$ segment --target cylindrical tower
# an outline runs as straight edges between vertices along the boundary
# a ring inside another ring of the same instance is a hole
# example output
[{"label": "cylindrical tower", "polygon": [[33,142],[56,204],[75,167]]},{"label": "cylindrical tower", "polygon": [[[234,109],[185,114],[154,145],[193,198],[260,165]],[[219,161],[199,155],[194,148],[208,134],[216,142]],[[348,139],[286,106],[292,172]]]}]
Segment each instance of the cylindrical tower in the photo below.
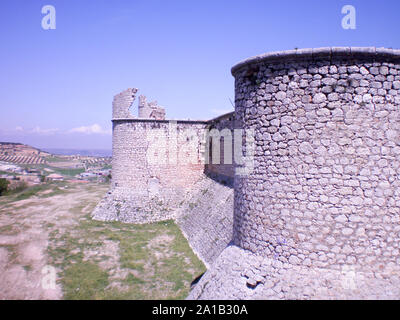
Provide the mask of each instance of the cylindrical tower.
[{"label": "cylindrical tower", "polygon": [[339,269],[346,264],[364,270],[381,270],[383,265],[400,265],[400,50],[369,48],[332,48],[295,50],[271,53],[251,58],[232,67],[232,73],[235,78],[235,120],[240,128],[255,130],[254,170],[246,176],[235,176],[234,244],[257,254],[270,256],[291,264]]},{"label": "cylindrical tower", "polygon": [[[202,176],[204,168],[203,157],[201,150],[202,139],[204,131],[207,125],[207,121],[185,120],[165,120],[165,111],[154,102],[146,106],[145,96],[141,96],[140,103],[141,108],[150,110],[142,110],[139,115],[147,118],[135,118],[130,111],[138,89],[130,88],[114,96],[112,117],[113,129],[112,184],[111,189],[91,214],[95,219],[108,221],[113,220],[136,223],[145,223],[169,219],[173,217],[176,209],[182,201],[182,198]],[[150,114],[142,114],[151,110]]]}]

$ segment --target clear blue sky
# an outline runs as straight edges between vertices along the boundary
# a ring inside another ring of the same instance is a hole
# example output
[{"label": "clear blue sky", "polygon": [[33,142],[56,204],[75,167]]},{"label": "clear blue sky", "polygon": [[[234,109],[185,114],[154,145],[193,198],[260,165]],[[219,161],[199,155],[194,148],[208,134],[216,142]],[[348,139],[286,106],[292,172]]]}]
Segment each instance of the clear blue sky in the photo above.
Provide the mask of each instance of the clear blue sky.
[{"label": "clear blue sky", "polygon": [[[326,46],[378,46],[400,48],[400,0],[394,0],[272,0],[254,1],[250,0],[204,1],[188,0],[184,1],[72,0],[0,0],[0,113],[0,140],[20,141],[40,147],[111,148],[111,104],[113,95],[128,87],[136,87],[151,100],[156,100],[165,107],[169,118],[209,119],[224,111],[232,108],[228,98],[234,99],[233,79],[229,68],[242,59],[269,51]],[[345,30],[341,28],[342,8],[346,3],[356,7],[357,30]],[[41,7],[48,4],[56,7],[56,30],[43,30]]]}]

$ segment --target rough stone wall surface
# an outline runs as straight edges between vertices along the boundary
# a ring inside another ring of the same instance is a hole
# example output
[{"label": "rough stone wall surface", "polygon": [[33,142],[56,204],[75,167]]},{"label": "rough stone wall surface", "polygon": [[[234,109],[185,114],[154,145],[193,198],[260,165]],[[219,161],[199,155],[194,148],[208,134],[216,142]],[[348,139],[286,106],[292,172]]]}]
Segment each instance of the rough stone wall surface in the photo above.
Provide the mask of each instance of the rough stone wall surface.
[{"label": "rough stone wall surface", "polygon": [[221,153],[220,164],[210,164],[213,180],[204,175],[207,152],[206,148],[208,131],[211,126],[221,131],[225,129],[231,132],[233,127],[233,113],[208,121],[193,121],[187,120],[169,121],[165,120],[165,110],[153,102],[148,103],[142,94],[139,98],[138,120],[131,115],[129,109],[134,100],[138,89],[127,89],[113,98],[113,138],[112,183],[111,189],[91,214],[94,219],[106,221],[120,221],[130,223],[146,223],[169,219],[175,219],[195,252],[206,265],[210,266],[232,239],[233,211],[233,189],[215,181],[220,181],[229,185],[233,185],[233,164],[225,164],[223,138],[217,137]]},{"label": "rough stone wall surface", "polygon": [[[205,156],[206,158],[205,173],[217,180],[224,180],[229,184],[233,185],[234,171],[234,158],[233,154],[234,150],[234,113],[232,112],[211,120],[208,123],[207,129],[208,131]],[[219,155],[219,157],[215,157],[216,150]]]},{"label": "rough stone wall surface", "polygon": [[[199,145],[204,141],[202,135],[205,124],[201,122],[184,123],[179,121],[175,123],[152,121],[142,121],[137,119],[132,121],[113,121],[113,138],[112,181],[113,187],[135,188],[137,192],[149,193],[149,184],[154,180],[154,186],[158,180],[160,186],[159,190],[161,193],[161,187],[167,185],[175,188],[184,188],[196,181],[202,173],[204,165],[202,159],[203,155]],[[154,187],[154,192],[158,191]]]},{"label": "rough stone wall surface", "polygon": [[273,257],[260,256],[236,246],[228,246],[218,257],[211,267],[203,276],[190,293],[187,299],[225,300],[292,299],[356,299],[400,299],[400,280],[399,273],[395,273],[390,266],[385,266],[378,274],[371,271],[357,271],[350,266],[337,270],[327,268],[309,267],[302,265],[294,265],[290,263],[285,263]]},{"label": "rough stone wall surface", "polygon": [[204,130],[206,123],[199,121],[180,121],[174,122],[138,119],[122,119],[113,121],[112,189],[109,194],[94,211],[93,215],[96,219],[105,220],[118,220],[128,222],[144,223],[169,218],[180,201],[183,193],[190,189],[203,175],[204,167],[204,152],[201,148],[204,144]]},{"label": "rough stone wall surface", "polygon": [[[222,244],[211,254],[200,247],[201,239],[193,235],[204,232],[198,226],[204,217],[186,214],[189,219],[185,222],[183,212],[175,209],[183,194],[194,186],[204,170],[205,128],[238,128],[255,131],[254,170],[246,176],[234,176],[233,244],[224,250],[193,290],[188,298],[339,298],[384,298],[399,297],[400,232],[400,50],[368,48],[319,48],[272,53],[245,60],[231,69],[235,79],[235,119],[223,118],[219,121],[177,121],[178,132],[190,130],[193,134],[183,133],[174,143],[173,154],[184,154],[184,157],[167,154],[165,164],[154,163],[147,156],[157,149],[156,158],[168,148],[162,141],[164,137],[171,138],[168,121],[137,119],[124,116],[136,91],[131,89],[115,97],[113,107],[113,188],[93,216],[101,219],[143,223],[173,217],[179,221],[194,249],[204,261],[213,261]],[[204,171],[210,175],[231,176],[238,165],[224,166],[209,164]],[[195,164],[178,162],[191,156],[198,160]],[[218,224],[219,217],[208,219]]]},{"label": "rough stone wall surface", "polygon": [[382,50],[378,52],[373,48],[324,48],[296,53],[289,52],[252,59],[233,68],[235,78],[236,122],[245,129],[254,129],[256,134],[255,169],[251,175],[235,177],[234,242],[238,246],[264,256],[278,255],[277,259],[284,263],[340,270],[346,264],[362,270],[378,271],[387,265],[397,270],[400,263],[400,159],[400,64],[398,51]]},{"label": "rough stone wall surface", "polygon": [[140,118],[151,118],[159,120],[165,120],[165,110],[163,107],[159,106],[158,105],[157,101],[152,101],[154,102],[147,103],[147,99],[144,95],[140,95],[139,97],[138,116]]},{"label": "rough stone wall surface", "polygon": [[[224,125],[232,126],[232,114],[228,117],[222,116],[218,124],[214,119],[210,121],[180,120],[165,120],[165,110],[157,105],[156,101],[148,103],[145,96],[141,95],[139,99],[138,110],[138,118],[133,117],[130,111],[138,89],[127,89],[114,97],[113,104],[113,147],[112,170],[112,187],[110,191],[98,205],[92,215],[95,219],[108,221],[113,220],[136,223],[144,223],[168,219],[175,216],[175,210],[182,199],[182,195],[191,188],[203,175],[206,156],[207,128],[211,125],[217,125],[218,129],[223,129]],[[233,177],[229,176],[233,168],[233,164],[223,165],[220,171],[214,166],[213,178],[232,185]],[[222,143],[222,157],[224,151]]]},{"label": "rough stone wall surface", "polygon": [[113,108],[112,115],[113,119],[118,119],[133,118],[133,116],[130,111],[130,107],[132,106],[134,99],[135,101],[136,94],[138,90],[137,88],[129,88],[114,96],[113,102],[112,104]]},{"label": "rough stone wall surface", "polygon": [[232,240],[233,224],[233,189],[205,176],[200,181],[193,186],[193,190],[184,201],[183,205],[177,210],[176,217],[176,221],[184,234],[193,250],[205,264],[207,268],[211,266],[217,258]]},{"label": "rough stone wall surface", "polygon": [[150,114],[150,118],[156,119],[159,120],[164,120],[165,118],[165,110],[163,108],[159,107],[157,107],[152,110]]},{"label": "rough stone wall surface", "polygon": [[247,176],[234,176],[234,221],[233,244],[225,249],[191,292],[188,299],[398,299],[400,295],[399,249],[400,213],[399,198],[400,150],[400,50],[377,48],[321,48],[270,53],[245,60],[232,68],[232,73],[235,77],[235,125],[254,130],[256,147],[253,172]]}]

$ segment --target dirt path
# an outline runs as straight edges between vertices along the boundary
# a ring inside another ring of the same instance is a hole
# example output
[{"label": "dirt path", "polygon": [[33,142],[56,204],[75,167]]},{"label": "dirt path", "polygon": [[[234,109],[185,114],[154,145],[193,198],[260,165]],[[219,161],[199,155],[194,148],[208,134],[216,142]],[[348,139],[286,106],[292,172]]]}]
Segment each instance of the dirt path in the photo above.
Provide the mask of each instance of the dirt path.
[{"label": "dirt path", "polygon": [[58,270],[49,265],[49,258],[47,254],[50,233],[55,230],[62,234],[79,222],[79,216],[73,208],[82,204],[96,203],[107,190],[108,185],[99,185],[95,186],[82,184],[71,187],[61,194],[47,198],[43,198],[38,195],[25,200],[15,201],[10,201],[10,196],[0,198],[0,299],[59,299],[63,298],[62,289],[59,283],[52,281],[58,279]]},{"label": "dirt path", "polygon": [[[49,186],[34,193],[30,192],[13,196],[0,197],[0,299],[166,299],[184,299],[189,292],[191,282],[205,271],[205,267],[192,251],[186,239],[175,222],[171,220],[152,224],[136,225],[113,222],[104,222],[91,219],[90,214],[100,200],[108,190],[108,184],[69,184],[67,189],[60,186]],[[27,200],[18,200],[27,196]]]}]

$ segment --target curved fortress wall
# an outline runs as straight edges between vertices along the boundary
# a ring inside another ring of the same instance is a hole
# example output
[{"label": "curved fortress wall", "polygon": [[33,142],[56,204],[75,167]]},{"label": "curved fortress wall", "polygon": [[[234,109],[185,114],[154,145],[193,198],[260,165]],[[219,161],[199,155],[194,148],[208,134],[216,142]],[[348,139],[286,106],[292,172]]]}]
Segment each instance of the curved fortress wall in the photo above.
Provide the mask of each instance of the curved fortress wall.
[{"label": "curved fortress wall", "polygon": [[[113,148],[111,189],[98,205],[92,214],[94,219],[106,221],[113,220],[134,223],[146,223],[174,218],[187,238],[194,251],[207,266],[211,265],[232,239],[233,211],[233,189],[214,181],[229,183],[229,179],[233,181],[233,168],[232,161],[225,164],[224,149],[224,135],[232,140],[229,145],[233,145],[233,112],[208,121],[178,120],[165,120],[165,108],[159,107],[155,101],[148,103],[144,95],[139,96],[138,111],[139,119],[132,115],[131,109],[138,90],[130,88],[114,96],[113,104]],[[212,163],[208,153],[208,149],[216,151],[211,155],[221,155],[216,163]],[[208,179],[204,174],[209,168],[213,179]],[[215,129],[211,139],[207,134],[211,128]]]},{"label": "curved fortress wall", "polygon": [[165,120],[165,110],[155,102],[147,103],[145,96],[140,96],[139,107],[139,116],[148,118],[136,118],[131,114],[130,109],[138,91],[136,88],[130,88],[114,96],[113,104],[113,147],[112,170],[112,188],[105,198],[101,201],[92,214],[95,219],[102,220],[117,220],[126,222],[143,223],[168,219],[174,216],[174,212],[182,198],[184,192],[188,191],[202,175],[204,170],[204,132],[207,122],[184,120],[171,121]]},{"label": "curved fortress wall", "polygon": [[[148,103],[145,96],[139,96],[138,112],[139,118],[134,117],[130,110],[138,92],[137,88],[129,88],[114,96],[112,117],[113,134],[112,183],[111,189],[104,199],[100,202],[92,214],[95,219],[102,220],[116,220],[135,223],[144,223],[168,219],[176,216],[178,207],[182,205],[190,190],[195,197],[198,190],[191,190],[199,186],[197,182],[202,179],[205,171],[214,179],[231,185],[233,178],[232,155],[224,159],[224,134],[230,138],[229,146],[233,146],[233,117],[232,113],[207,121],[183,120],[165,120],[165,109],[159,106],[156,101]],[[214,164],[208,154],[209,149],[214,151],[215,155],[222,154]],[[214,137],[207,136],[211,128],[214,128]]]},{"label": "curved fortress wall", "polygon": [[322,48],[280,52],[252,58],[233,67],[232,72],[235,78],[235,122],[244,129],[255,129],[255,145],[254,172],[246,176],[235,176],[234,215],[234,244],[257,254],[269,256],[290,264],[320,267],[339,268],[346,263],[358,269],[380,270],[383,265],[399,269],[400,260],[400,50],[365,48]]},{"label": "curved fortress wall", "polygon": [[112,184],[113,188],[125,188],[142,195],[171,193],[170,197],[180,192],[197,181],[203,172],[204,166],[202,161],[203,153],[200,147],[205,123],[194,121],[193,122],[180,120],[175,122],[138,119],[129,120],[113,120],[113,139]]}]

